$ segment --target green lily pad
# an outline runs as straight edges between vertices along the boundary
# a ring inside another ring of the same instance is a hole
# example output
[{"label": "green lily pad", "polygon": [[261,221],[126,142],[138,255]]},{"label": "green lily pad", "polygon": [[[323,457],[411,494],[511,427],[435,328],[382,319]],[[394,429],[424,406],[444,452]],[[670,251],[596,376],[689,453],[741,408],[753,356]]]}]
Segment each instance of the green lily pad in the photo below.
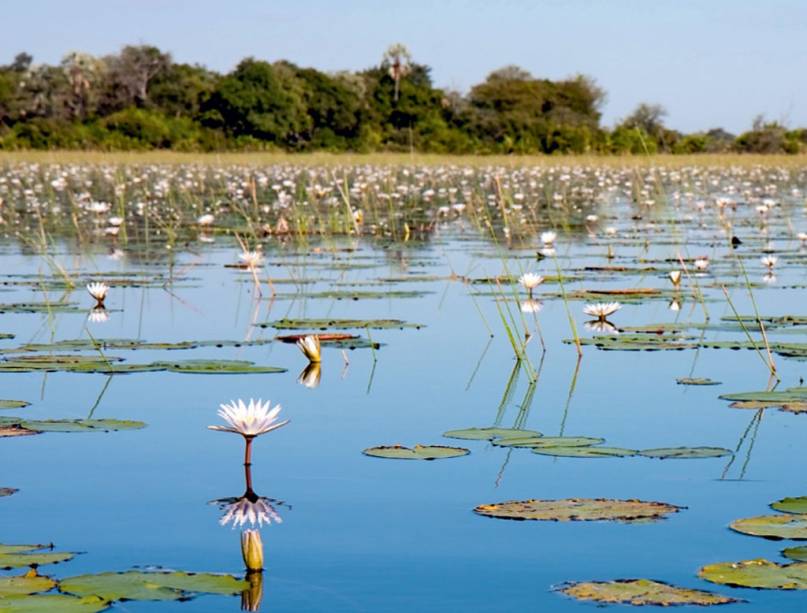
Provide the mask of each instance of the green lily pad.
[{"label": "green lily pad", "polygon": [[740,533],[777,540],[783,539],[798,540],[807,540],[807,515],[802,514],[796,515],[783,515],[760,516],[735,520],[730,524],[730,528]]},{"label": "green lily pad", "polygon": [[737,562],[727,562],[712,564],[702,567],[698,574],[700,578],[715,583],[733,586],[760,589],[801,590],[807,589],[807,563],[795,563],[782,565],[763,559],[756,559]]},{"label": "green lily pad", "polygon": [[807,496],[800,497],[787,497],[771,504],[771,508],[778,511],[793,514],[807,514]]},{"label": "green lily pad", "polygon": [[660,519],[669,514],[678,512],[683,508],[668,503],[631,500],[570,498],[555,500],[540,500],[536,499],[479,505],[474,510],[477,514],[503,519],[556,521],[622,521],[627,522]]},{"label": "green lily pad", "polygon": [[20,426],[26,429],[41,432],[57,432],[62,433],[85,432],[106,432],[122,430],[139,429],[144,428],[146,424],[140,421],[111,419],[82,419],[68,420],[28,420],[20,422]]},{"label": "green lily pad", "polygon": [[468,440],[485,440],[526,437],[538,437],[543,436],[539,432],[532,430],[527,430],[508,428],[487,427],[483,428],[472,428],[448,431],[442,434],[444,437]]},{"label": "green lily pad", "polygon": [[30,567],[36,567],[51,564],[55,564],[67,561],[73,558],[76,554],[69,552],[56,552],[50,551],[51,547],[47,545],[0,545],[0,568],[7,569]]},{"label": "green lily pad", "polygon": [[646,579],[629,579],[603,582],[573,582],[560,587],[558,591],[578,600],[609,604],[624,604],[636,606],[658,606],[691,605],[708,606],[733,603],[738,600],[710,592],[673,586],[665,583]]},{"label": "green lily pad", "polygon": [[533,447],[533,453],[544,455],[562,457],[589,458],[602,458],[625,457],[638,455],[638,451],[624,448],[591,446],[583,447],[555,446],[557,447]]},{"label": "green lily pad", "polygon": [[471,451],[463,448],[444,446],[425,446],[417,444],[412,448],[397,445],[391,446],[382,446],[365,449],[363,453],[369,456],[388,459],[421,460],[432,460],[458,457],[468,455]]},{"label": "green lily pad", "polygon": [[180,362],[166,362],[154,363],[157,365],[164,366],[166,370],[173,372],[191,374],[258,374],[281,373],[286,372],[287,369],[278,367],[268,366],[258,366],[249,361],[233,360],[187,360]]},{"label": "green lily pad", "polygon": [[178,571],[139,571],[134,570],[123,572],[109,572],[71,577],[61,580],[59,588],[61,592],[81,596],[95,595],[110,601],[125,600],[185,600],[195,594],[203,593],[225,595],[238,594],[248,587],[247,582],[230,575],[199,573],[190,573]]},{"label": "green lily pad", "polygon": [[82,598],[59,594],[47,594],[45,595],[35,595],[16,597],[11,597],[0,600],[0,613],[96,613],[108,609],[111,603],[95,595]]},{"label": "green lily pad", "polygon": [[503,438],[494,440],[493,444],[497,446],[514,447],[532,447],[530,448],[547,447],[555,448],[562,447],[586,447],[596,445],[603,443],[605,439],[593,437],[567,437],[535,437]]},{"label": "green lily pad", "polygon": [[12,596],[28,595],[43,592],[47,592],[57,585],[57,582],[48,577],[39,576],[34,571],[21,576],[8,576],[0,577],[0,600],[7,597]]},{"label": "green lily pad", "polygon": [[358,329],[362,328],[381,329],[399,329],[410,328],[421,329],[424,325],[410,323],[395,319],[370,319],[366,320],[354,319],[301,319],[297,320],[287,319],[282,319],[271,322],[256,325],[263,328],[270,327],[281,330],[312,329],[320,330],[335,329]]},{"label": "green lily pad", "polygon": [[699,378],[683,377],[681,378],[677,378],[676,381],[679,385],[702,386],[712,386],[721,384],[721,382],[713,380],[709,378]]},{"label": "green lily pad", "polygon": [[800,546],[796,547],[787,548],[782,551],[782,555],[787,558],[799,562],[807,562],[807,546]]},{"label": "green lily pad", "polygon": [[30,405],[30,403],[26,401],[16,400],[0,400],[0,409],[19,409],[24,408]]},{"label": "green lily pad", "polygon": [[645,457],[663,459],[687,459],[710,458],[724,457],[734,454],[731,450],[723,448],[713,447],[678,447],[676,448],[660,448],[641,450],[637,454]]}]

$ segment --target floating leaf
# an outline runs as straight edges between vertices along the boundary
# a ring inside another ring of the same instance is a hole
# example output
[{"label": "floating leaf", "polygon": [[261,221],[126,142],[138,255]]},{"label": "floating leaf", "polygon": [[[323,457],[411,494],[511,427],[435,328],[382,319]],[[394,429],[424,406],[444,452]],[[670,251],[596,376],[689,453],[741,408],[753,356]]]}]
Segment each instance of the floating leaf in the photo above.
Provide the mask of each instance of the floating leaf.
[{"label": "floating leaf", "polygon": [[773,509],[781,512],[793,514],[807,514],[807,496],[803,496],[801,497],[788,497],[775,502],[770,505]]},{"label": "floating leaf", "polygon": [[502,438],[494,440],[493,444],[498,446],[517,447],[549,447],[553,448],[562,447],[586,447],[603,443],[605,439],[593,437],[567,437],[536,437]]},{"label": "floating leaf", "polygon": [[458,457],[466,455],[470,453],[469,449],[445,446],[430,446],[416,445],[412,448],[396,445],[392,446],[382,446],[365,449],[363,453],[369,456],[390,459],[421,460],[432,460]]},{"label": "floating leaf", "polygon": [[543,436],[539,432],[531,430],[527,430],[508,428],[487,427],[483,428],[472,428],[448,431],[443,434],[444,437],[468,440],[486,440],[525,437],[538,437]]},{"label": "floating leaf", "polygon": [[679,385],[702,386],[712,386],[721,384],[721,382],[713,380],[709,378],[699,378],[683,377],[681,378],[677,378],[676,381]]},{"label": "floating leaf", "polygon": [[30,405],[30,403],[26,401],[16,400],[0,400],[0,409],[19,409],[24,408]]},{"label": "floating leaf", "polygon": [[41,432],[57,432],[62,433],[85,432],[106,432],[122,430],[139,429],[144,428],[146,424],[140,421],[111,419],[77,419],[73,420],[66,419],[62,420],[27,420],[20,423],[20,426],[26,429]]},{"label": "floating leaf", "polygon": [[736,520],[730,524],[730,528],[740,533],[777,540],[783,539],[800,540],[807,540],[807,515],[789,515],[760,516]]},{"label": "floating leaf", "polygon": [[18,490],[14,488],[0,487],[0,497],[5,497],[10,496],[17,492]]},{"label": "floating leaf", "polygon": [[739,602],[735,599],[709,592],[673,586],[665,583],[646,579],[631,579],[603,582],[576,582],[567,584],[559,588],[560,592],[578,600],[610,604],[626,604],[636,606],[656,606],[689,605],[709,606]]},{"label": "floating leaf", "polygon": [[258,366],[249,361],[231,360],[187,360],[180,362],[175,362],[155,363],[158,365],[164,366],[166,370],[173,372],[192,374],[257,374],[280,373],[286,372],[287,369],[278,367],[268,366]]},{"label": "floating leaf", "polygon": [[206,593],[224,595],[238,594],[249,586],[246,582],[230,575],[199,573],[190,573],[178,571],[132,571],[122,572],[109,572],[77,576],[64,579],[60,583],[60,591],[79,596],[95,595],[110,601],[123,600],[184,600],[195,594]]},{"label": "floating leaf", "polygon": [[795,563],[782,565],[763,559],[757,559],[737,562],[726,562],[708,565],[701,568],[698,574],[703,579],[715,583],[739,587],[746,587],[760,589],[799,590],[807,589],[807,563]]},{"label": "floating leaf", "polygon": [[73,559],[75,553],[65,552],[41,551],[52,548],[47,545],[0,545],[0,568],[7,569],[29,567],[35,567],[50,564],[55,564]]},{"label": "floating leaf", "polygon": [[351,319],[302,319],[298,320],[284,319],[266,323],[256,324],[261,328],[271,327],[282,330],[307,329],[325,330],[330,329],[358,329],[362,328],[381,329],[397,329],[412,328],[419,329],[425,327],[420,324],[414,324],[395,319],[371,319],[367,320]]},{"label": "floating leaf", "polygon": [[651,458],[666,459],[689,459],[710,458],[725,457],[733,454],[732,450],[716,447],[678,447],[676,448],[659,448],[642,450],[638,452],[639,455]]},{"label": "floating leaf", "polygon": [[10,576],[0,577],[0,599],[12,596],[28,595],[48,591],[57,585],[57,582],[48,577],[39,576],[33,571],[21,576]]},{"label": "floating leaf", "polygon": [[626,457],[638,455],[638,451],[624,448],[591,446],[589,447],[569,447],[559,446],[557,447],[533,447],[533,453],[550,456],[584,458],[599,458]]},{"label": "floating leaf", "polygon": [[108,609],[111,603],[97,596],[89,596],[82,598],[59,594],[47,594],[16,597],[11,597],[0,600],[0,613],[96,613]]},{"label": "floating leaf", "polygon": [[27,436],[41,434],[41,432],[26,429],[21,427],[17,424],[0,424],[0,438],[5,437],[12,437]]},{"label": "floating leaf", "polygon": [[474,510],[478,514],[496,518],[520,520],[570,521],[590,521],[611,520],[628,522],[663,518],[667,514],[678,512],[683,508],[666,503],[635,500],[569,498],[571,499],[510,501],[499,503],[478,505]]},{"label": "floating leaf", "polygon": [[782,555],[788,559],[800,562],[807,562],[807,546],[801,546],[788,548],[782,551]]}]

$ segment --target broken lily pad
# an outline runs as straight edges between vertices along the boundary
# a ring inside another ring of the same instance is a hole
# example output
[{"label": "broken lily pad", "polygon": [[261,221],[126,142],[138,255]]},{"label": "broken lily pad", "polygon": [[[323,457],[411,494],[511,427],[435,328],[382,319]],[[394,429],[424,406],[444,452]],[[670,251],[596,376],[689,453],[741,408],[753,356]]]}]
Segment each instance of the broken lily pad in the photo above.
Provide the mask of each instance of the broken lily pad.
[{"label": "broken lily pad", "polygon": [[723,457],[732,455],[732,451],[728,449],[716,447],[678,447],[676,448],[660,448],[641,450],[637,454],[645,457],[663,459],[689,459],[712,458]]},{"label": "broken lily pad", "polygon": [[391,446],[381,446],[365,449],[363,453],[369,456],[388,459],[421,460],[432,460],[459,457],[470,454],[470,450],[457,447],[420,445],[418,444],[411,448],[397,445]]},{"label": "broken lily pad", "polygon": [[98,596],[108,601],[127,600],[186,600],[194,595],[203,593],[225,595],[238,594],[249,586],[246,582],[231,575],[200,573],[192,573],[177,571],[139,571],[134,570],[123,572],[109,572],[77,576],[64,579],[60,583],[60,591],[79,596]]},{"label": "broken lily pad", "polygon": [[444,437],[468,440],[486,440],[512,438],[531,437],[542,437],[541,433],[533,430],[527,430],[508,428],[488,427],[482,428],[473,428],[454,430],[443,433]]},{"label": "broken lily pad", "polygon": [[698,574],[700,578],[715,583],[733,586],[760,589],[800,590],[807,589],[807,563],[795,563],[782,565],[763,559],[756,559],[737,562],[725,562],[707,565],[701,568]]},{"label": "broken lily pad", "polygon": [[673,586],[665,583],[646,579],[627,579],[602,582],[573,582],[561,586],[558,591],[578,600],[609,604],[626,604],[636,606],[656,606],[689,605],[709,606],[739,602],[735,599],[705,591]]},{"label": "broken lily pad", "polygon": [[660,519],[669,514],[677,512],[684,508],[666,503],[633,500],[571,498],[555,500],[540,500],[536,499],[479,505],[473,510],[478,514],[502,519],[556,521],[622,521],[627,522]]},{"label": "broken lily pad", "polygon": [[730,524],[730,528],[738,532],[749,535],[762,537],[775,540],[787,539],[794,540],[807,540],[807,515],[801,514],[760,516],[735,520]]},{"label": "broken lily pad", "polygon": [[791,514],[807,514],[807,496],[800,497],[787,497],[771,504],[771,508],[778,511]]}]

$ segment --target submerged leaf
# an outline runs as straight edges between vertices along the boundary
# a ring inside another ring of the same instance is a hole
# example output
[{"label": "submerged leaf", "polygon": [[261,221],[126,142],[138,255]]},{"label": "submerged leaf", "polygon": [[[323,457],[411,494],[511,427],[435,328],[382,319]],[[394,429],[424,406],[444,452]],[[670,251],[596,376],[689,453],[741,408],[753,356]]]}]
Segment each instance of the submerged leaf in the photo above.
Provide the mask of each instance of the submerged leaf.
[{"label": "submerged leaf", "polygon": [[579,600],[610,604],[627,604],[635,606],[656,606],[689,605],[709,606],[739,602],[735,599],[705,591],[673,586],[665,583],[646,579],[630,579],[604,582],[576,582],[567,584],[561,587],[559,591],[573,598]]},{"label": "submerged leaf", "polygon": [[474,510],[478,514],[496,518],[520,520],[570,521],[598,521],[605,520],[630,522],[663,518],[667,514],[678,512],[684,508],[666,503],[632,500],[569,498],[571,499],[510,501],[499,503],[478,505]]}]

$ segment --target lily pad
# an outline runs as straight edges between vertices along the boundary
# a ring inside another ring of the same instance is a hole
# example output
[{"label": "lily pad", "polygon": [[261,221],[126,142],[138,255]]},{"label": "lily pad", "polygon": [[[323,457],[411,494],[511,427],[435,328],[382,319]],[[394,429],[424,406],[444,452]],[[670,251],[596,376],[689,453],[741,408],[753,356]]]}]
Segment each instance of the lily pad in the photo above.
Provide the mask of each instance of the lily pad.
[{"label": "lily pad", "polygon": [[498,446],[515,447],[530,447],[534,448],[543,447],[549,447],[553,448],[562,447],[586,447],[596,445],[603,443],[605,439],[593,437],[567,437],[533,437],[503,438],[494,440],[493,444]]},{"label": "lily pad", "polygon": [[199,573],[190,573],[178,571],[139,571],[133,570],[124,572],[109,572],[71,577],[60,581],[60,592],[81,596],[95,595],[110,601],[125,600],[185,600],[196,594],[206,593],[224,595],[238,594],[248,587],[247,582],[230,575]]},{"label": "lily pad", "polygon": [[793,514],[807,514],[807,496],[800,497],[787,497],[771,504],[771,508],[778,511]]},{"label": "lily pad", "polygon": [[807,546],[800,546],[796,547],[787,548],[782,551],[782,555],[788,559],[800,562],[807,562]]},{"label": "lily pad", "polygon": [[602,458],[625,457],[638,455],[638,451],[624,448],[591,446],[581,447],[557,446],[555,447],[533,447],[533,453],[543,455],[563,457],[588,458]]},{"label": "lily pad", "polygon": [[399,329],[410,328],[421,329],[424,325],[410,323],[395,319],[370,319],[366,320],[354,319],[302,319],[298,320],[282,319],[271,322],[256,325],[263,328],[270,327],[281,330],[312,329],[320,330],[335,329],[359,329],[363,328],[380,329]]},{"label": "lily pad", "polygon": [[556,521],[622,521],[627,522],[660,519],[669,514],[678,512],[684,508],[661,502],[649,502],[632,499],[627,500],[571,498],[555,500],[542,500],[536,499],[479,505],[473,510],[478,514],[502,519]]},{"label": "lily pad", "polygon": [[390,459],[419,460],[432,460],[458,457],[470,454],[470,450],[464,448],[444,446],[425,446],[417,444],[412,448],[397,445],[391,446],[382,446],[365,449],[363,453],[369,456]]},{"label": "lily pad", "polygon": [[44,595],[36,595],[16,597],[11,597],[0,600],[0,613],[96,613],[108,609],[111,603],[95,595],[80,598],[59,594],[46,594]]},{"label": "lily pad", "polygon": [[12,596],[28,595],[43,592],[47,592],[57,585],[57,582],[48,577],[39,576],[33,571],[21,576],[8,576],[0,577],[0,599]]},{"label": "lily pad", "polygon": [[679,447],[675,448],[659,448],[642,450],[637,453],[645,457],[663,459],[690,459],[723,457],[732,455],[732,451],[728,449],[716,447]]},{"label": "lily pad", "polygon": [[673,586],[665,583],[646,579],[627,579],[602,582],[573,582],[560,587],[558,591],[578,600],[609,604],[626,604],[636,606],[657,606],[690,605],[709,606],[739,602],[735,599],[705,591]]},{"label": "lily pad", "polygon": [[286,372],[287,369],[278,367],[268,366],[259,366],[250,361],[232,360],[187,360],[180,362],[174,362],[156,363],[156,365],[164,366],[166,370],[173,372],[192,374],[258,374],[281,373]]},{"label": "lily pad", "polygon": [[68,419],[64,420],[30,420],[22,421],[19,425],[23,428],[39,432],[56,432],[63,433],[86,432],[106,432],[122,430],[139,429],[144,428],[146,424],[140,421],[111,419],[81,419],[71,420]]},{"label": "lily pad", "polygon": [[472,428],[448,431],[443,434],[444,437],[468,440],[486,440],[510,438],[531,437],[538,437],[543,436],[539,432],[532,430],[527,430],[508,428],[486,427],[484,428]]},{"label": "lily pad", "polygon": [[2,487],[0,487],[0,497],[5,497],[10,496],[17,492],[18,490],[14,488]]},{"label": "lily pad", "polygon": [[16,400],[0,400],[0,409],[19,409],[24,408],[30,405],[30,403],[26,401]]},{"label": "lily pad", "polygon": [[702,378],[683,377],[675,379],[679,385],[702,386],[709,386],[720,385],[721,382],[713,380],[709,378]]},{"label": "lily pad", "polygon": [[73,558],[76,554],[69,552],[53,552],[51,546],[47,545],[0,545],[0,568],[8,570],[13,568],[36,567],[51,564],[55,564],[67,561]]},{"label": "lily pad", "polygon": [[786,539],[795,540],[807,540],[807,515],[801,514],[795,515],[789,514],[784,515],[760,516],[736,520],[730,524],[731,529],[741,533],[776,540]]},{"label": "lily pad", "polygon": [[807,589],[807,563],[795,563],[782,565],[763,559],[756,559],[737,562],[725,562],[707,565],[701,568],[698,574],[702,579],[715,583],[733,586],[760,589],[801,590]]}]

